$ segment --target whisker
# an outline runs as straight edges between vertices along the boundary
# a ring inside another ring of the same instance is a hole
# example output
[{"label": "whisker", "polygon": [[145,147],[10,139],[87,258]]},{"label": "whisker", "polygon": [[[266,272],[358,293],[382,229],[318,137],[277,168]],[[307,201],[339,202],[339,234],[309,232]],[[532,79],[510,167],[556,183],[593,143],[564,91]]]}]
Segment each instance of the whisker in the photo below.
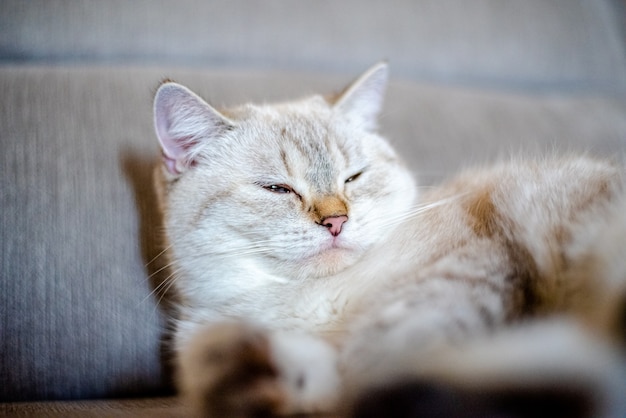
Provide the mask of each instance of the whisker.
[{"label": "whisker", "polygon": [[270,252],[271,250],[272,249],[266,247],[264,248],[253,248],[248,250],[240,251],[233,252],[225,254],[218,254],[224,258],[228,258],[237,257],[251,255],[266,253]]},{"label": "whisker", "polygon": [[157,307],[161,305],[163,300],[169,291],[174,285],[177,280],[177,278],[174,273],[163,283],[167,283],[167,285],[163,291],[161,293],[156,305]]},{"label": "whisker", "polygon": [[154,262],[160,257],[168,251],[173,245],[174,244],[171,244],[169,245],[161,251],[149,261],[146,263],[144,267],[147,267]]},{"label": "whisker", "polygon": [[468,193],[461,193],[436,201],[418,205],[406,212],[390,217],[388,216],[380,220],[371,220],[375,222],[377,227],[381,228],[385,228],[398,225],[408,220],[421,215],[426,212],[454,201],[466,195]]},{"label": "whisker", "polygon": [[153,310],[153,314],[156,315],[160,311],[160,307],[163,305],[163,301],[172,287],[178,279],[177,273],[172,273],[155,288],[144,300],[144,301],[151,296],[158,296],[158,298],[154,304]]},{"label": "whisker", "polygon": [[272,249],[265,247],[261,247],[259,248],[247,248],[242,250],[238,249],[230,250],[223,252],[208,252],[201,254],[204,256],[209,256],[213,257],[217,259],[228,259],[247,256],[252,255],[268,253],[272,251]]},{"label": "whisker", "polygon": [[155,276],[159,274],[163,271],[171,267],[171,266],[175,264],[174,262],[171,262],[159,268],[146,277],[145,280],[150,280]]},{"label": "whisker", "polygon": [[144,303],[150,298],[161,291],[162,290],[164,286],[169,285],[166,290],[170,287],[172,283],[167,283],[171,281],[173,282],[172,277],[176,275],[173,271],[168,277],[164,279],[156,286],[154,288],[140,303],[140,304]]}]

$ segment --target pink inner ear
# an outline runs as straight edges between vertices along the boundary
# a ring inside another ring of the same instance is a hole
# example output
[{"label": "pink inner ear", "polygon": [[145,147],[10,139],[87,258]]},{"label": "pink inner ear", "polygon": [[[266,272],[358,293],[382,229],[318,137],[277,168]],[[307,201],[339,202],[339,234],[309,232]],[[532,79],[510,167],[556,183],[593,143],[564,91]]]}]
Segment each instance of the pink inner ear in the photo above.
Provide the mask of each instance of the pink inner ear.
[{"label": "pink inner ear", "polygon": [[159,90],[155,98],[155,125],[157,133],[161,146],[163,162],[169,172],[175,175],[181,174],[190,162],[188,158],[193,147],[197,142],[192,136],[188,135],[172,134],[171,129],[172,121],[179,118],[180,103],[185,97],[182,87],[171,85],[164,85]]},{"label": "pink inner ear", "polygon": [[201,142],[208,141],[217,136],[226,124],[226,119],[197,96],[184,87],[173,83],[167,83],[162,85],[156,93],[154,105],[154,120],[158,138],[161,145],[164,165],[171,174],[178,175],[196,164],[195,159]]},{"label": "pink inner ear", "polygon": [[177,175],[181,174],[180,170],[176,167],[176,160],[167,156],[164,151],[163,153],[162,151],[162,158],[163,162],[167,169],[171,174]]},{"label": "pink inner ear", "polygon": [[[182,171],[178,167],[181,165],[177,164],[177,159],[167,156],[164,150],[162,150],[162,160],[167,169],[171,174],[178,175],[182,174]],[[196,166],[196,160],[190,160],[182,162],[184,166],[188,167],[192,167]]]},{"label": "pink inner ear", "polygon": [[164,135],[161,142],[163,161],[169,172],[173,174],[178,175],[182,173],[184,167],[190,167],[195,165],[195,161],[188,158],[192,150],[198,143],[192,136],[177,138],[173,138]]}]

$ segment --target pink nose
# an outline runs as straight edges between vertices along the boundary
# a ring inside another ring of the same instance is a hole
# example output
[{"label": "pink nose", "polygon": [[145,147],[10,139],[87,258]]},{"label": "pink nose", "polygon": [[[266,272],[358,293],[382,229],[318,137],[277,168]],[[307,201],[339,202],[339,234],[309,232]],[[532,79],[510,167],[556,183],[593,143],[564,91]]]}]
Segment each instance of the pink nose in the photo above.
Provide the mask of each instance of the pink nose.
[{"label": "pink nose", "polygon": [[334,236],[338,236],[341,232],[343,224],[348,221],[348,217],[343,215],[341,216],[334,216],[325,218],[321,221],[320,225],[327,227],[330,233]]}]

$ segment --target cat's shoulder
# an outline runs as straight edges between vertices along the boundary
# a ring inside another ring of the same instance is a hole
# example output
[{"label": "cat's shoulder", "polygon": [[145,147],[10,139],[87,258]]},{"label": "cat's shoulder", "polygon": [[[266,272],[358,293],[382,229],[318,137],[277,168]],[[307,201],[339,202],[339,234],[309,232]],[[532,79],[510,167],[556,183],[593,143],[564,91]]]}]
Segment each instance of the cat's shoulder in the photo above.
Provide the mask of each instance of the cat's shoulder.
[{"label": "cat's shoulder", "polygon": [[585,155],[568,155],[559,157],[552,156],[529,158],[514,157],[491,164],[486,164],[462,170],[448,181],[444,183],[447,188],[462,190],[507,187],[521,187],[529,185],[551,185],[568,184],[572,187],[586,187],[588,181],[592,183],[603,182],[609,184],[623,184],[626,172],[624,164],[616,160]]}]

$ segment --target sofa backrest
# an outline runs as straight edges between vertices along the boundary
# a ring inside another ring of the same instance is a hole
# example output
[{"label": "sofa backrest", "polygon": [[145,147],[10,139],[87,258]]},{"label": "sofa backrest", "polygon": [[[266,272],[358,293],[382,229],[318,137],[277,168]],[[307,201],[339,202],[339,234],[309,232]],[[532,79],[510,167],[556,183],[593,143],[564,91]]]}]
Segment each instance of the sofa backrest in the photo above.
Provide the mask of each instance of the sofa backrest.
[{"label": "sofa backrest", "polygon": [[626,57],[624,25],[624,2],[620,0],[398,0],[381,1],[335,0],[297,1],[271,0],[256,2],[245,0],[147,0],[129,1],[3,0],[0,4],[0,61],[28,61],[199,66],[219,68],[274,69],[355,74],[376,61],[387,59],[392,63],[395,77],[456,84],[514,88],[626,91]]}]

